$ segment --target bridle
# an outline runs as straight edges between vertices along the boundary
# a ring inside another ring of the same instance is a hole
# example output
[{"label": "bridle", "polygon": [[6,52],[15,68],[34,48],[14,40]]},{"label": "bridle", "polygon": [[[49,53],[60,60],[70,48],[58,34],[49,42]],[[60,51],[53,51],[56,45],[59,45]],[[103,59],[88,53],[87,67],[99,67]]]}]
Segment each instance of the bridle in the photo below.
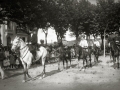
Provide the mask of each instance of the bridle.
[{"label": "bridle", "polygon": [[[14,46],[19,47],[18,45],[21,43],[21,39],[19,37],[19,41],[16,46],[15,44]],[[27,50],[27,48],[26,48],[25,52],[26,51],[26,49],[27,51],[23,57],[20,57],[23,59],[27,54],[29,50]],[[23,48],[19,48],[19,51],[23,50],[26,46],[27,47],[27,46],[26,44]]]}]

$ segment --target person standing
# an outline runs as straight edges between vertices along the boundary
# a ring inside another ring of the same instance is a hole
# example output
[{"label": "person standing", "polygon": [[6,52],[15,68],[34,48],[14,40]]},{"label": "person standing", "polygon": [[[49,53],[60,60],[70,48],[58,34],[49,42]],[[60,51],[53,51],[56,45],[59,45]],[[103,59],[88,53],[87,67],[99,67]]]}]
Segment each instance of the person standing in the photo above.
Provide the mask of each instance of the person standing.
[{"label": "person standing", "polygon": [[5,54],[2,49],[1,47],[0,49],[0,68],[1,78],[4,79],[5,73],[4,75],[3,65],[3,61],[6,59]]},{"label": "person standing", "polygon": [[15,57],[13,53],[11,53],[10,56],[10,67],[11,69],[15,69],[15,64],[16,62]]}]

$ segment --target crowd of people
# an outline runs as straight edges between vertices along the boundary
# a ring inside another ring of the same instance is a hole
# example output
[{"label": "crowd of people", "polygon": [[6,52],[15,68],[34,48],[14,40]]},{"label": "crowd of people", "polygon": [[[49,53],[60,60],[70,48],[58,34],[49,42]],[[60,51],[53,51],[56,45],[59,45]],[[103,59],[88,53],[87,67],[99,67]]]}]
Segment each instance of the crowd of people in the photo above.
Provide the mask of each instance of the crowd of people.
[{"label": "crowd of people", "polygon": [[[4,53],[4,57],[5,56],[4,60],[2,60],[2,63],[3,69],[16,69],[22,67],[22,65],[19,57],[18,54],[11,52],[10,48],[8,47],[2,47],[3,48],[0,48],[2,53],[3,51]],[[3,56],[3,55],[1,56],[2,58]]]}]

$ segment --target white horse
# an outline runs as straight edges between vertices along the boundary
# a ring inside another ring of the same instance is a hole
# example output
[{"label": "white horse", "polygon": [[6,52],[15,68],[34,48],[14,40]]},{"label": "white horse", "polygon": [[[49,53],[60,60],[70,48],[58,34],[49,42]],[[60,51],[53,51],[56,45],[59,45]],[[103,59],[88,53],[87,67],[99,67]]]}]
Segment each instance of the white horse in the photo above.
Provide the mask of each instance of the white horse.
[{"label": "white horse", "polygon": [[[19,50],[20,54],[20,59],[22,62],[22,64],[24,68],[24,77],[23,82],[26,82],[26,74],[30,79],[31,77],[28,72],[29,69],[32,63],[33,57],[32,53],[30,52],[29,48],[26,44],[20,37],[16,36],[13,41],[12,44],[11,50],[15,52],[17,50]],[[39,60],[41,57],[42,62],[43,72],[42,71],[42,76],[40,78],[46,77],[45,76],[45,62],[47,54],[47,50],[43,47],[41,46],[39,49],[39,51],[36,51],[36,60]]]}]

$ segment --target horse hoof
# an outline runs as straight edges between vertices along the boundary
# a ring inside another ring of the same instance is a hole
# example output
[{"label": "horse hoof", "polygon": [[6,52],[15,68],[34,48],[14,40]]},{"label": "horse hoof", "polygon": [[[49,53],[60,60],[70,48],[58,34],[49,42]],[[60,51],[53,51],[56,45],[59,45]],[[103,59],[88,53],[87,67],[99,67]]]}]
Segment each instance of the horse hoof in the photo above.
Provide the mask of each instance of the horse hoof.
[{"label": "horse hoof", "polygon": [[25,80],[21,81],[24,83],[27,81]]},{"label": "horse hoof", "polygon": [[43,79],[41,76],[39,79]]},{"label": "horse hoof", "polygon": [[81,70],[85,72],[85,69],[84,68]]},{"label": "horse hoof", "polygon": [[82,67],[81,69],[78,70],[81,71],[82,71]]},{"label": "horse hoof", "polygon": [[45,73],[43,76],[44,79],[45,75]]}]

